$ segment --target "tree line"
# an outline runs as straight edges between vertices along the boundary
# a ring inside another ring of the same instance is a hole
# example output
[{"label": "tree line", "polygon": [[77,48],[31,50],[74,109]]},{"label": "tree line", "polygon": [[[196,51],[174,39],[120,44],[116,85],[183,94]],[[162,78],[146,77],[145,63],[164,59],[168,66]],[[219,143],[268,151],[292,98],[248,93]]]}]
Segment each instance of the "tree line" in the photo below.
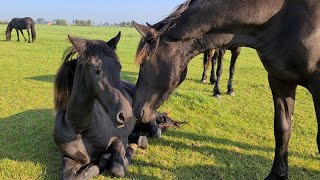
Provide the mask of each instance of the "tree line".
[{"label": "tree line", "polygon": [[[86,20],[74,19],[71,25],[82,26],[113,26],[128,27],[132,27],[131,21],[123,21],[119,23],[110,23],[108,22],[104,23],[100,22],[99,24],[95,24],[94,21],[90,20]],[[66,19],[55,19],[52,21],[47,21],[43,18],[38,18],[36,21],[36,23],[41,24],[59,25],[65,26],[69,25]]]}]

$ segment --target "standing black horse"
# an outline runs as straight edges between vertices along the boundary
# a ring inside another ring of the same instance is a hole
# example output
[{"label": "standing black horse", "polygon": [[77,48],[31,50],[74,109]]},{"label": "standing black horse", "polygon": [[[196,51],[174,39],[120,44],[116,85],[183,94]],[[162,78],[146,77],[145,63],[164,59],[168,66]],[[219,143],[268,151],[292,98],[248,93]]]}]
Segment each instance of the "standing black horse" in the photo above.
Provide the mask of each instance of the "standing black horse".
[{"label": "standing black horse", "polygon": [[291,121],[294,108],[296,88],[300,85],[308,89],[313,98],[318,124],[318,133],[317,137],[318,149],[320,153],[320,29],[320,7],[319,0],[277,0],[273,1],[259,0],[189,0],[182,4],[167,18],[151,27],[133,23],[142,36],[137,52],[136,60],[140,65],[139,77],[137,81],[133,107],[135,116],[143,122],[147,122],[154,118],[156,109],[161,105],[186,77],[188,63],[192,58],[208,49],[223,47],[244,46],[255,48],[268,74],[268,78],[274,101],[274,132],[276,145],[273,165],[270,173],[266,179],[288,179],[288,148],[292,125]]},{"label": "standing black horse", "polygon": [[[201,80],[202,83],[206,83],[207,77],[206,73],[211,63],[211,68],[210,83],[215,85],[214,88],[213,96],[219,99],[221,95],[220,88],[220,81],[223,69],[223,58],[227,50],[231,50],[231,58],[229,72],[228,90],[227,93],[228,95],[233,96],[235,95],[233,87],[233,78],[235,70],[235,64],[238,57],[240,53],[241,49],[240,47],[231,47],[223,48],[224,47],[220,48],[208,50],[204,52],[203,61],[203,72]],[[217,62],[217,71],[215,75],[215,66]]]},{"label": "standing black horse", "polygon": [[26,18],[15,18],[10,21],[8,25],[5,33],[6,35],[6,40],[9,41],[11,40],[11,35],[12,29],[15,29],[17,33],[17,41],[20,41],[19,35],[19,31],[20,31],[25,41],[27,41],[27,40],[24,35],[22,30],[26,29],[28,34],[28,43],[30,43],[30,31],[28,30],[31,30],[32,41],[33,43],[36,39],[35,23],[34,23],[33,19],[29,17],[24,17]]}]

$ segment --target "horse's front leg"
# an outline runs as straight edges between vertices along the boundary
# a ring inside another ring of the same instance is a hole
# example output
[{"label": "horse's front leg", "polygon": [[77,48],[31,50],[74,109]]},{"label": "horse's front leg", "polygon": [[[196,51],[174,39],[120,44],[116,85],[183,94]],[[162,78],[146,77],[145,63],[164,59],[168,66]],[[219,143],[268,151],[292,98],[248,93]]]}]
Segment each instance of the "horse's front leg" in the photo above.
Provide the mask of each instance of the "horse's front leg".
[{"label": "horse's front leg", "polygon": [[20,41],[19,34],[19,30],[16,29],[17,35],[17,41]]},{"label": "horse's front leg", "polygon": [[274,105],[274,132],[276,144],[275,151],[275,155],[273,164],[272,169],[270,173],[266,178],[267,180],[272,179],[272,180],[277,179],[288,179],[288,145],[290,137],[292,125],[291,120],[293,114],[295,98],[295,94],[297,85],[288,82],[280,79],[269,74],[268,78],[271,89],[273,95]]},{"label": "horse's front leg", "polygon": [[320,73],[319,73],[315,75],[314,74],[314,78],[309,88],[308,88],[311,93],[313,97],[314,105],[316,113],[317,120],[318,126],[317,140],[318,150],[319,154],[320,152]]},{"label": "horse's front leg", "polygon": [[239,47],[240,48],[236,48],[231,50],[231,54],[232,54],[230,63],[229,74],[228,89],[227,94],[231,96],[235,96],[234,90],[233,87],[233,79],[235,71],[235,64],[237,59],[240,54],[240,52],[241,48]]},{"label": "horse's front leg", "polygon": [[136,150],[137,146],[138,145],[130,144],[128,148],[126,150],[121,140],[119,139],[114,140],[108,149],[108,152],[110,152],[111,158],[111,163],[110,170],[113,175],[117,177],[123,177],[125,176],[125,172],[132,160],[132,158]]},{"label": "horse's front leg", "polygon": [[84,180],[93,178],[99,175],[100,172],[98,166],[96,165],[89,164],[85,165],[79,161],[76,161],[70,158],[64,156],[63,159],[64,168],[63,169],[62,179],[65,180]]},{"label": "horse's front leg", "polygon": [[218,50],[214,50],[214,53],[211,58],[211,69],[210,78],[210,82],[212,85],[216,85],[215,84],[217,80],[216,74],[215,71],[215,66],[217,62],[217,57],[218,59],[219,54]]},{"label": "horse's front leg", "polygon": [[26,39],[22,30],[20,30],[21,33],[25,41],[27,41],[27,39]]}]

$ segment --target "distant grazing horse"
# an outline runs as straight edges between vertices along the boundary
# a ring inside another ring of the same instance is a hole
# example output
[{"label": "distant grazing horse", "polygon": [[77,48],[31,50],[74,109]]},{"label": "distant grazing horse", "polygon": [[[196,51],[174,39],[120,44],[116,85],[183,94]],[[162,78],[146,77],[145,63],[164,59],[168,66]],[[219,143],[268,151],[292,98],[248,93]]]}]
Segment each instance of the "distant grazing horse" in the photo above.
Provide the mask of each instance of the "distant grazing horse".
[{"label": "distant grazing horse", "polygon": [[[214,89],[213,96],[219,99],[221,94],[220,89],[220,81],[223,69],[223,58],[226,51],[229,50],[231,51],[231,59],[229,71],[229,75],[228,88],[227,94],[233,96],[235,95],[233,87],[233,78],[235,70],[235,64],[238,57],[240,53],[241,49],[240,47],[230,47],[226,48],[220,48],[208,50],[204,52],[203,63],[203,72],[201,80],[202,83],[206,83],[207,77],[206,73],[211,63],[211,68],[210,83],[215,85]],[[217,70],[215,75],[215,66],[217,62]]]},{"label": "distant grazing horse", "polygon": [[27,30],[28,36],[28,43],[30,43],[30,33],[29,29],[31,29],[32,41],[33,43],[36,39],[36,37],[35,24],[32,18],[28,17],[24,17],[26,18],[15,18],[10,21],[8,25],[5,33],[6,35],[6,39],[7,41],[11,41],[11,35],[12,29],[15,29],[17,33],[17,36],[18,40],[16,41],[20,41],[19,35],[19,31],[20,31],[25,41],[27,41],[27,40],[24,35],[22,30],[25,29]]},{"label": "distant grazing horse", "polygon": [[291,119],[294,110],[295,96],[297,84],[307,88],[313,97],[318,124],[318,133],[317,137],[318,149],[320,153],[320,49],[320,7],[319,0],[277,0],[271,1],[263,0],[188,0],[176,9],[171,15],[151,27],[133,23],[142,36],[137,51],[136,61],[140,64],[140,69],[134,97],[133,109],[136,117],[143,122],[148,122],[154,118],[156,111],[185,78],[187,73],[187,65],[192,58],[208,49],[223,47],[233,47],[246,46],[256,49],[263,64],[268,73],[268,78],[274,101],[274,118],[275,154],[271,171],[266,179],[288,179],[288,148],[292,125]]},{"label": "distant grazing horse", "polygon": [[[107,168],[111,170],[112,174],[118,177],[123,177],[135,151],[137,145],[127,143],[135,143],[142,147],[146,147],[147,143],[146,137],[140,136],[139,132],[132,133],[137,121],[133,116],[131,107],[134,85],[127,82],[121,81],[120,76],[121,65],[115,52],[116,46],[120,38],[120,33],[115,37],[107,42],[99,40],[90,40],[68,36],[73,46],[66,51],[63,64],[58,71],[54,84],[55,88],[54,97],[55,108],[56,112],[54,134],[54,140],[59,147],[63,155],[63,162],[64,166],[62,179],[88,179],[94,177]],[[159,134],[159,129],[153,121],[146,127],[150,135],[155,136]],[[75,60],[71,57],[78,52],[78,56]],[[166,115],[159,114],[160,119],[166,118]]]}]

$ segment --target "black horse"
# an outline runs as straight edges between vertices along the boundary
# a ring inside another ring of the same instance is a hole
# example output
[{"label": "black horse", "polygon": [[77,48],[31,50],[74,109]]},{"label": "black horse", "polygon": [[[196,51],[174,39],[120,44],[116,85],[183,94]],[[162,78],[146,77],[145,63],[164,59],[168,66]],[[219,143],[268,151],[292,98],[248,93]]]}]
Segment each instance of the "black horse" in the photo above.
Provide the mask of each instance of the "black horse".
[{"label": "black horse", "polygon": [[32,18],[28,17],[23,17],[25,18],[15,18],[10,21],[8,25],[5,33],[6,35],[6,40],[9,41],[11,40],[11,35],[12,29],[15,29],[17,33],[17,41],[20,41],[19,35],[19,31],[20,31],[25,41],[27,41],[27,40],[24,35],[22,30],[26,29],[28,34],[28,43],[30,43],[30,32],[29,30],[31,29],[32,42],[33,42],[37,39],[36,38],[35,24]]},{"label": "black horse", "polygon": [[[54,100],[56,112],[54,134],[54,140],[59,147],[63,155],[64,170],[63,170],[62,179],[88,179],[96,176],[102,171],[109,168],[114,176],[123,177],[135,151],[137,145],[142,148],[146,148],[147,142],[146,134],[153,136],[159,137],[161,131],[158,127],[155,120],[146,126],[140,125],[134,130],[136,123],[135,117],[133,117],[131,104],[134,90],[134,85],[120,80],[121,65],[115,52],[115,49],[120,38],[120,33],[115,37],[107,42],[99,40],[90,40],[68,36],[73,46],[67,50],[64,56],[62,65],[58,71],[54,82],[55,90]],[[159,114],[156,120],[160,123],[167,123],[171,120],[164,114]],[[73,55],[78,53],[77,59],[72,59]],[[144,130],[147,132],[140,132]]]},{"label": "black horse", "polygon": [[155,111],[184,80],[187,73],[187,65],[192,58],[208,49],[223,47],[239,47],[246,46],[256,49],[263,64],[268,73],[269,84],[273,95],[274,107],[274,117],[275,155],[271,171],[266,179],[288,179],[288,148],[292,125],[291,121],[294,109],[295,97],[297,85],[307,88],[313,97],[318,124],[318,133],[317,137],[318,149],[320,153],[320,77],[320,9],[319,0],[279,0],[273,1],[257,0],[188,0],[177,8],[171,15],[151,27],[133,23],[142,36],[137,51],[136,61],[140,64],[139,76],[134,97],[133,109],[136,117],[145,123],[155,118]]},{"label": "black horse", "polygon": [[[203,71],[201,81],[202,83],[206,83],[207,79],[207,77],[206,73],[211,63],[211,68],[210,83],[215,85],[214,87],[213,96],[219,99],[221,98],[220,85],[220,81],[223,69],[223,58],[226,51],[229,50],[231,51],[231,58],[229,72],[229,77],[227,94],[231,96],[235,96],[234,90],[233,87],[233,78],[235,70],[235,64],[238,57],[241,51],[241,47],[229,47],[225,48],[220,48],[208,50],[204,52],[203,61]],[[217,70],[215,75],[215,66],[217,63]]]}]

